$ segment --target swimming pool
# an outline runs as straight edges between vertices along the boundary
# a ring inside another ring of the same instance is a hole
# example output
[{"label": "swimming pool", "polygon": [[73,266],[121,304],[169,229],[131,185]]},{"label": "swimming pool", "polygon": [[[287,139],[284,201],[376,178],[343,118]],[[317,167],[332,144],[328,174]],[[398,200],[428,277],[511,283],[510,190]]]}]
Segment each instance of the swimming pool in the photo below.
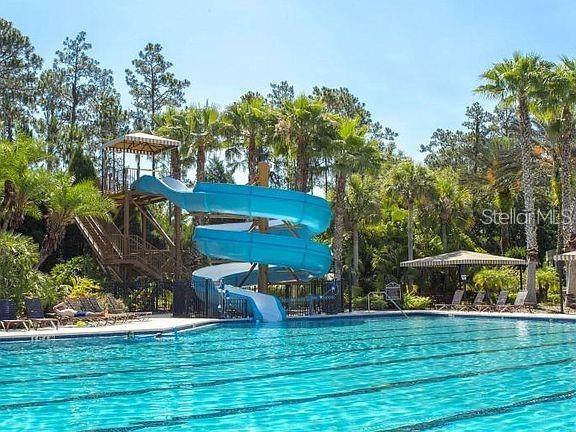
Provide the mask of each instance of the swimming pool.
[{"label": "swimming pool", "polygon": [[0,431],[51,430],[80,431],[312,431],[352,430],[357,431],[415,431],[424,430],[461,431],[576,430],[576,327],[572,323],[416,316],[409,318],[306,320],[274,325],[234,324],[157,340],[150,338],[103,338],[0,344]]}]

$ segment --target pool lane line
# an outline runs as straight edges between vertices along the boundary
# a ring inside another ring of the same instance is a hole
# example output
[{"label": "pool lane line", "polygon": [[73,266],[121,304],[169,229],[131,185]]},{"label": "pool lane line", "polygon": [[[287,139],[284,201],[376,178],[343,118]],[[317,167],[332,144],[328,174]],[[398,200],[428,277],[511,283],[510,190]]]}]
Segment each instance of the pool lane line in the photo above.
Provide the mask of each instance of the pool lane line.
[{"label": "pool lane line", "polygon": [[[336,351],[332,350],[327,350],[314,353],[299,353],[269,356],[251,357],[238,359],[222,360],[218,362],[219,365],[274,360],[281,360],[295,358],[303,358],[316,356],[335,355],[346,353],[377,351],[382,349],[442,345],[464,342],[476,342],[509,339],[515,339],[518,335],[511,335],[509,336],[494,336],[486,338],[452,340],[448,341],[435,341],[427,343],[413,344],[407,344],[399,346],[380,345],[372,347],[354,348]],[[156,366],[145,368],[139,368],[123,369],[110,371],[85,373],[79,374],[60,376],[55,376],[38,379],[48,382],[53,380],[91,378],[123,374],[154,372],[165,372],[176,369],[188,369],[208,366],[209,367],[214,365],[214,361],[207,361],[198,363],[185,363],[174,365],[168,365]],[[564,332],[548,332],[538,334],[538,336],[554,335],[566,333],[572,334],[571,330]],[[18,381],[19,385],[33,382],[35,379]],[[562,344],[574,344],[576,341],[561,341]]]},{"label": "pool lane line", "polygon": [[[417,336],[427,336],[439,334],[448,334],[467,333],[485,331],[501,331],[516,330],[516,327],[499,327],[493,327],[477,329],[477,328],[461,331],[422,333],[417,332],[413,333],[394,334],[388,337],[382,338],[365,338],[361,339],[353,338],[355,340],[390,339],[395,338]],[[117,356],[112,358],[108,357],[100,359],[90,359],[63,361],[47,362],[41,362],[42,366],[85,363],[101,363],[102,361],[111,359],[116,360],[120,360],[129,358],[129,356]],[[286,345],[280,344],[271,344],[269,345],[259,345],[252,347],[242,347],[234,348],[226,347],[226,351],[243,350],[248,350],[264,348],[271,348],[276,346],[280,347]],[[37,361],[33,363],[29,363],[10,364],[0,365],[0,368],[20,368],[38,365]],[[212,350],[192,351],[187,351],[183,354],[195,354],[215,352],[221,352],[223,348],[216,348]],[[154,357],[163,349],[158,349],[158,352],[155,351],[151,353],[147,352],[145,357]],[[550,325],[542,325],[540,326],[532,326],[531,329],[549,329]],[[436,327],[421,327],[428,329],[439,329],[450,328],[453,326],[440,326]],[[380,333],[384,331],[378,330],[379,331],[363,332],[361,333]],[[118,348],[115,346],[111,347],[103,347],[102,350]],[[304,343],[291,346],[309,345],[310,341]],[[340,334],[350,335],[347,332],[336,332]],[[336,340],[330,340],[329,343],[331,343]],[[196,343],[201,341],[192,341]],[[156,348],[156,345],[150,346]],[[206,343],[204,340],[200,342]]]},{"label": "pool lane line", "polygon": [[[473,355],[525,350],[555,346],[566,345],[566,341],[536,345],[527,345],[511,348],[510,347],[443,354],[438,354],[430,356],[412,357],[350,364],[310,369],[263,374],[247,377],[235,377],[196,383],[192,382],[175,384],[170,386],[118,391],[94,393],[44,401],[35,401],[13,404],[0,405],[0,411],[9,411],[15,409],[35,407],[85,400],[106,399],[110,397],[118,397],[172,391],[179,389],[188,389],[210,387],[238,382],[246,382],[286,376],[295,376],[321,372],[351,369],[374,366],[380,366],[393,364],[450,358]],[[96,377],[106,375],[105,371]],[[576,341],[570,343],[576,344]]]},{"label": "pool lane line", "polygon": [[[513,371],[536,369],[542,367],[573,363],[576,357],[569,357],[526,365],[515,365],[487,370],[478,370],[440,376],[387,383],[354,389],[303,397],[282,399],[256,405],[231,408],[216,409],[211,412],[181,416],[177,416],[164,420],[140,421],[130,426],[116,426],[109,428],[90,429],[82,432],[129,432],[152,427],[163,427],[184,424],[192,420],[211,419],[240,414],[249,414],[268,410],[272,408],[297,405],[325,400],[336,399],[378,393],[392,389],[439,383],[455,379],[462,379]],[[571,394],[573,391],[561,393],[563,394]],[[415,429],[403,429],[407,431]]]},{"label": "pool lane line", "polygon": [[[393,349],[397,348],[414,347],[437,345],[465,342],[487,341],[503,339],[508,339],[517,338],[516,334],[508,336],[492,336],[488,338],[466,339],[433,341],[431,342],[397,345],[380,345],[372,347],[351,348],[347,350],[326,350],[317,352],[285,354],[281,355],[252,357],[218,361],[218,365],[225,364],[243,363],[251,361],[272,360],[280,360],[290,358],[310,357],[320,355],[326,355],[356,352],[364,352],[390,348]],[[213,366],[214,361],[206,361],[202,363],[187,363],[152,366],[154,367],[124,369],[101,372],[93,372],[79,374],[38,378],[37,381],[47,381],[63,379],[72,379],[108,376],[118,374],[153,372],[161,371],[164,372],[175,369],[192,368],[208,366]],[[553,331],[539,333],[530,335],[531,337],[564,334],[571,334],[574,332],[568,330],[563,332]],[[35,379],[18,381],[21,383],[26,383],[36,381]],[[6,382],[0,382],[1,385]],[[562,343],[569,343],[565,341]]]},{"label": "pool lane line", "polygon": [[496,415],[508,413],[524,407],[539,405],[574,399],[576,396],[576,388],[565,392],[560,392],[528,399],[522,400],[509,404],[495,407],[483,408],[463,412],[429,421],[418,423],[414,423],[398,427],[385,429],[376,429],[370,428],[364,430],[378,432],[408,432],[429,430],[471,419],[482,417],[488,417]]}]

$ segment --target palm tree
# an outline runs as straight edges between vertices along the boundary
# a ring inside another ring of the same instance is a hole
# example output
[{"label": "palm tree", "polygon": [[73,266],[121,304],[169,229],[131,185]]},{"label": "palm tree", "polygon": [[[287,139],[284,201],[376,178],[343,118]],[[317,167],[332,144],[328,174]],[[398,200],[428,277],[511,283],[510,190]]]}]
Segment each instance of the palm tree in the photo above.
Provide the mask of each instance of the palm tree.
[{"label": "palm tree", "polygon": [[440,222],[442,247],[444,252],[448,252],[448,228],[458,219],[466,222],[464,215],[468,214],[472,201],[472,197],[469,191],[460,185],[458,174],[451,168],[446,168],[433,174],[434,182],[433,200],[429,203]]},{"label": "palm tree", "polygon": [[476,91],[491,97],[500,98],[502,105],[515,106],[518,119],[518,136],[521,148],[522,168],[522,181],[524,200],[524,205],[527,215],[525,227],[528,263],[526,288],[528,292],[527,299],[531,302],[536,302],[536,267],[538,260],[538,250],[535,211],[534,182],[533,155],[533,145],[531,136],[530,105],[537,99],[538,87],[544,72],[550,68],[550,63],[543,60],[538,55],[523,55],[515,52],[512,59],[507,59],[495,64],[481,76],[486,83],[478,87]]},{"label": "palm tree", "polygon": [[[432,180],[428,171],[425,167],[414,163],[410,158],[400,163],[390,170],[386,178],[384,185],[384,192],[389,195],[408,211],[407,231],[408,255],[407,260],[414,260],[414,218],[415,204],[424,197],[427,191],[431,189]],[[411,276],[408,282],[411,289],[413,282],[413,278]]]},{"label": "palm tree", "polygon": [[230,148],[229,154],[233,154],[238,155],[240,149],[247,152],[248,182],[255,183],[257,176],[257,168],[259,157],[264,151],[264,144],[267,125],[270,118],[270,111],[264,98],[258,95],[248,94],[243,97],[239,102],[234,103],[225,110],[222,119],[222,123],[223,131],[227,138],[227,143]]},{"label": "palm tree", "polygon": [[332,140],[331,148],[332,168],[336,181],[334,204],[334,231],[333,236],[334,276],[336,281],[341,281],[343,262],[343,240],[345,227],[344,218],[346,187],[348,177],[356,173],[378,173],[381,161],[381,156],[375,142],[366,139],[367,127],[360,124],[360,118],[339,118],[337,125],[337,139]]},{"label": "palm tree", "polygon": [[0,210],[1,230],[16,229],[22,225],[26,216],[37,218],[42,216],[38,205],[44,197],[50,174],[46,169],[36,166],[47,158],[43,150],[43,144],[30,139],[19,137],[15,142],[0,142],[0,177],[3,181],[3,189],[0,193]]},{"label": "palm tree", "polygon": [[357,278],[359,271],[359,229],[360,225],[369,223],[375,219],[379,214],[381,210],[381,206],[378,194],[378,187],[374,178],[357,174],[352,174],[349,179],[345,199],[345,216],[352,234],[353,249],[352,265],[354,277]]},{"label": "palm tree", "polygon": [[48,212],[46,216],[47,232],[41,246],[39,261],[37,267],[41,266],[51,253],[57,249],[63,238],[67,227],[73,223],[76,217],[91,216],[101,218],[107,218],[114,207],[113,201],[101,195],[99,190],[92,181],[84,181],[74,184],[74,178],[64,173],[56,173],[47,195]]},{"label": "palm tree", "polygon": [[180,154],[180,165],[185,169],[195,165],[196,181],[200,182],[205,181],[207,153],[220,148],[220,141],[218,136],[220,125],[220,118],[218,110],[215,106],[207,104],[203,106],[194,106],[181,110],[169,108],[161,115],[155,119],[157,134],[181,141]]},{"label": "palm tree", "polygon": [[[506,137],[500,137],[491,140],[488,152],[484,155],[485,160],[486,170],[484,174],[487,190],[499,212],[506,214],[510,214],[512,208],[519,188],[521,173],[521,167],[519,162],[515,156],[514,149],[510,140]],[[503,218],[500,222],[500,251],[503,256],[510,247],[510,225],[507,218]]]},{"label": "palm tree", "polygon": [[573,249],[576,245],[571,245],[576,235],[574,222],[570,220],[570,216],[574,209],[572,185],[572,156],[573,136],[575,124],[574,114],[576,103],[576,61],[563,56],[560,63],[547,73],[543,78],[539,94],[538,106],[540,116],[553,138],[550,144],[556,144],[558,157],[561,195],[560,194],[561,217],[559,230],[563,234],[559,243],[560,247],[557,253],[562,253],[566,247]]},{"label": "palm tree", "polygon": [[303,94],[292,100],[285,100],[278,114],[278,120],[276,126],[276,135],[282,139],[277,146],[277,152],[283,154],[296,161],[295,174],[295,187],[297,191],[308,192],[310,188],[311,167],[313,158],[320,156],[323,146],[330,142],[330,124],[327,117],[325,106],[320,100],[311,98]]}]

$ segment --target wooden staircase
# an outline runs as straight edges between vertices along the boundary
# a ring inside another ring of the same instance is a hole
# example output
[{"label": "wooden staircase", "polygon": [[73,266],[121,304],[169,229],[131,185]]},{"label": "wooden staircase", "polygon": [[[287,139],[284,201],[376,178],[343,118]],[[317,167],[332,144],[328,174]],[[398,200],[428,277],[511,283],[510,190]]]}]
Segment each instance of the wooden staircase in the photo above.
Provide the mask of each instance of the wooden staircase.
[{"label": "wooden staircase", "polygon": [[129,234],[127,241],[121,231],[112,222],[91,217],[76,218],[77,225],[90,246],[100,265],[106,269],[114,279],[121,282],[124,268],[130,267],[138,273],[159,281],[166,280],[175,280],[177,273],[177,265],[172,249],[159,249],[138,236]]}]

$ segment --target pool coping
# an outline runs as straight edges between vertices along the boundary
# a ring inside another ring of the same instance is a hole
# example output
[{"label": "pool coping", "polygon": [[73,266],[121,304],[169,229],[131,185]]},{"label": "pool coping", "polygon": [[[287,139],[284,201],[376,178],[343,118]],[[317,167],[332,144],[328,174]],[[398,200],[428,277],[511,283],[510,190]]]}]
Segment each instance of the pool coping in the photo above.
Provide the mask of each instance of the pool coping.
[{"label": "pool coping", "polygon": [[[61,339],[74,339],[112,337],[151,337],[160,334],[167,337],[176,336],[180,333],[196,331],[206,331],[217,327],[221,324],[244,324],[253,322],[253,319],[191,319],[187,322],[179,323],[182,319],[164,317],[164,319],[174,319],[176,323],[168,325],[159,325],[155,327],[142,328],[132,327],[119,328],[114,326],[98,328],[90,327],[88,333],[85,328],[67,328],[65,334],[59,330],[47,329],[24,331],[6,332],[0,331],[0,344],[6,342],[28,342]],[[398,311],[358,311],[327,315],[317,315],[289,317],[287,321],[304,321],[346,319],[363,319],[406,316],[424,316],[499,319],[518,320],[536,320],[554,322],[571,322],[576,323],[576,315],[541,313],[457,311],[419,310],[407,310],[402,312]]]}]

